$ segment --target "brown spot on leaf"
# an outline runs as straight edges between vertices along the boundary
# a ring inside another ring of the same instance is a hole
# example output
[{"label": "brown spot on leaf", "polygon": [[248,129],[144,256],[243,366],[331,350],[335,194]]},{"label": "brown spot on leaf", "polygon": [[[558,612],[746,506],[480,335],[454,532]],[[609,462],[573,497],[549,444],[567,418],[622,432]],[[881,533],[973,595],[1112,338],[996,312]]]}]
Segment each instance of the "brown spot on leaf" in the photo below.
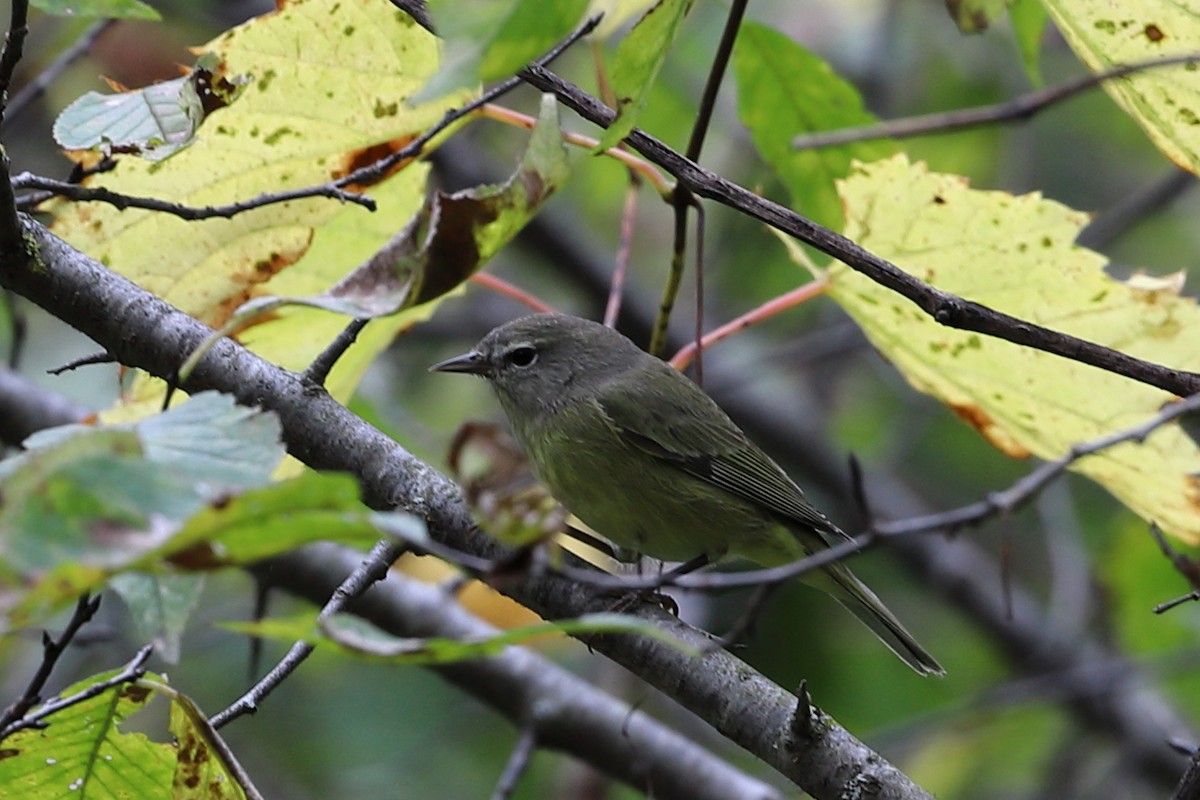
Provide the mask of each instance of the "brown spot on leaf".
[{"label": "brown spot on leaf", "polygon": [[1144,29],[1144,33],[1146,37],[1150,42],[1155,43],[1161,42],[1165,37],[1165,35],[1157,25],[1152,23],[1146,25]]},{"label": "brown spot on leaf", "polygon": [[191,789],[195,789],[201,785],[202,775],[205,763],[210,760],[207,743],[190,729],[179,739],[178,746],[176,780]]},{"label": "brown spot on leaf", "polygon": [[121,696],[135,703],[141,704],[146,702],[151,694],[150,689],[132,684],[126,684],[121,691]]},{"label": "brown spot on leaf", "polygon": [[167,561],[182,570],[202,572],[225,568],[231,566],[229,560],[222,557],[207,543],[199,543],[177,552],[168,557]]},{"label": "brown spot on leaf", "polygon": [[[411,135],[345,153],[343,157],[342,163],[331,172],[331,178],[335,180],[342,178],[358,170],[372,165],[395,154],[411,143],[415,137]],[[369,182],[348,184],[345,189],[356,192],[363,191],[369,186],[381,181],[405,168],[414,159],[408,158],[390,166],[386,172]]]},{"label": "brown spot on leaf", "polygon": [[[283,252],[276,251],[234,270],[228,281],[235,287],[244,287],[239,290],[231,290],[224,298],[205,311],[200,316],[201,321],[215,328],[220,328],[226,323],[237,308],[247,301],[258,295],[257,287],[265,283],[277,274],[299,261],[311,246],[313,233],[310,229],[307,239],[301,245]],[[274,317],[270,314],[265,314],[256,318],[251,324],[258,325]]]},{"label": "brown spot on leaf", "polygon": [[533,205],[539,205],[553,192],[553,188],[548,187],[542,176],[536,170],[522,170],[518,176],[525,190],[529,203]]},{"label": "brown spot on leaf", "polygon": [[456,287],[479,268],[480,256],[476,236],[478,229],[496,220],[500,212],[493,198],[480,199],[460,193],[454,196],[438,195],[437,199],[440,205],[436,232],[429,243],[424,272],[412,304],[419,304],[440,296]]},{"label": "brown spot on leaf", "polygon": [[192,79],[193,86],[200,100],[204,116],[206,117],[215,111],[227,106],[239,94],[240,84],[245,81],[241,79],[230,80],[227,76],[224,63],[221,63],[216,73],[198,67],[193,74]]},{"label": "brown spot on leaf", "polygon": [[1030,451],[1018,443],[1006,432],[981,408],[974,404],[960,404],[950,403],[951,410],[959,417],[977,430],[994,446],[1010,457],[1023,459],[1031,456]]}]

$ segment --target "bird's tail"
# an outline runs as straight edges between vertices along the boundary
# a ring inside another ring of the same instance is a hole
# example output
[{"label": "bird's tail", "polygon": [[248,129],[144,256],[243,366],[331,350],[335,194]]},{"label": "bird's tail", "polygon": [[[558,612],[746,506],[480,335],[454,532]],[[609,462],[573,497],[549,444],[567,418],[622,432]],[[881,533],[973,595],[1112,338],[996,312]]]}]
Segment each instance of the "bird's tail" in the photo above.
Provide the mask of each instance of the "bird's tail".
[{"label": "bird's tail", "polygon": [[944,675],[945,671],[936,660],[920,645],[895,616],[871,590],[842,565],[836,565],[823,571],[822,588],[826,590],[861,621],[890,649],[916,672],[923,675]]}]

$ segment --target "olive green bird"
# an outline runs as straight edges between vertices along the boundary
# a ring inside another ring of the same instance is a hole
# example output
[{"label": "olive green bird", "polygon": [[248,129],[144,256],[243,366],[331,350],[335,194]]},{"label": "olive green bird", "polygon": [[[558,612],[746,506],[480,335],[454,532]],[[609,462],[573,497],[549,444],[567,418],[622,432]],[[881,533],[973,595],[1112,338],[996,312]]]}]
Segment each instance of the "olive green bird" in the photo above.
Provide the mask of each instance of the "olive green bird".
[{"label": "olive green bird", "polygon": [[[470,352],[434,365],[431,370],[476,374],[489,380],[536,475],[561,503],[593,529],[621,547],[667,561],[716,560],[737,555],[767,567],[788,563],[849,538],[808,502],[800,488],[693,382],[612,329],[587,320],[559,314],[540,314],[519,319],[492,330]],[[805,580],[829,593],[871,629],[896,654],[918,673],[942,675],[945,671],[871,591],[840,563],[805,576]]]}]

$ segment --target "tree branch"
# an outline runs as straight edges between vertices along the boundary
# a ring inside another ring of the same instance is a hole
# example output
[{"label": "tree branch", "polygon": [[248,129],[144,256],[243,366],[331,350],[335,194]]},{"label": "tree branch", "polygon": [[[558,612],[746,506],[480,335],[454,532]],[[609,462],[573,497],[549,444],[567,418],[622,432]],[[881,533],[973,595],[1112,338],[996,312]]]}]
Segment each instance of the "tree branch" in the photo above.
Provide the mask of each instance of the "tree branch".
[{"label": "tree branch", "polygon": [[998,103],[885,121],[869,125],[803,134],[793,139],[791,144],[794,150],[812,149],[883,138],[898,139],[933,133],[947,133],[978,126],[1010,121],[1025,121],[1041,111],[1109,81],[1148,70],[1200,62],[1200,54],[1192,53],[1183,55],[1119,65],[1104,71],[1084,76]]},{"label": "tree branch", "polygon": [[[1031,323],[933,287],[843,236],[695,164],[650,135],[636,129],[624,140],[698,196],[712,199],[805,242],[909,300],[943,326],[982,333],[1088,364],[1184,396],[1200,392],[1200,374],[1178,370],[1131,357],[1118,351]],[[565,105],[593,123],[606,127],[614,120],[614,112],[598,100],[544,68],[534,65],[520,73],[531,86],[556,94]]]},{"label": "tree branch", "polygon": [[38,387],[8,368],[0,368],[0,443],[17,446],[30,435],[42,429],[79,421],[86,417],[87,411],[75,405],[57,393]]},{"label": "tree branch", "polygon": [[[735,769],[645,714],[602,692],[526,648],[508,647],[498,656],[430,667],[450,683],[488,704],[522,730],[533,730],[538,746],[566,752],[635,787],[651,788],[655,796],[682,798],[778,798],[778,792]],[[443,589],[393,573],[348,605],[348,610],[394,635],[404,637],[486,638],[499,632],[466,611]],[[271,561],[270,568],[259,573],[274,585],[319,602],[338,586],[340,576],[355,569],[362,559],[361,553],[330,544],[319,544]]]},{"label": "tree branch", "polygon": [[[401,508],[426,519],[432,537],[457,549],[490,558],[504,553],[501,545],[471,533],[474,525],[457,486],[297,375],[265,362],[228,339],[218,342],[181,387],[191,393],[209,389],[232,394],[242,405],[267,407],[279,415],[289,452],[313,468],[348,472],[359,478],[365,501],[376,508]],[[660,643],[629,636],[594,637],[588,645],[622,664],[694,712],[728,738],[753,753],[818,798],[839,797],[849,780],[871,782],[881,787],[881,798],[927,798],[907,777],[814,706],[820,737],[798,740],[789,724],[798,699],[725,651],[708,652],[700,662]],[[166,378],[211,333],[210,329],[68,246],[37,223],[26,219],[16,238],[36,244],[39,262],[53,268],[38,268],[31,259],[2,262],[0,284],[27,297],[97,341],[121,362]],[[563,578],[546,576],[515,587],[508,593],[546,618],[563,618],[606,609],[608,601]],[[660,610],[649,610],[656,622],[677,638],[699,648],[711,644],[711,637]]]}]

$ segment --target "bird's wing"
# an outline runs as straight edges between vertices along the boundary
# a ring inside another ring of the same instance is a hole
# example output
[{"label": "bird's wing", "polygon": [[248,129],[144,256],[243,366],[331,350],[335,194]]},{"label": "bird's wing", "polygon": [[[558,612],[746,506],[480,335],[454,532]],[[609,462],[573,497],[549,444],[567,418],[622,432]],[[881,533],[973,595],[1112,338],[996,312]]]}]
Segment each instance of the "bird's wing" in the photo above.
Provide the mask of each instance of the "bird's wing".
[{"label": "bird's wing", "polygon": [[[773,513],[839,539],[847,536],[808,502],[799,488],[763,451],[753,444],[728,416],[696,385],[665,364],[657,363],[651,369],[662,367],[662,374],[649,381],[640,380],[636,373],[611,381],[599,395],[600,405],[626,442],[728,492],[761,506]],[[670,386],[674,391],[653,391],[656,386]],[[653,399],[645,396],[646,390],[655,392]]]}]

